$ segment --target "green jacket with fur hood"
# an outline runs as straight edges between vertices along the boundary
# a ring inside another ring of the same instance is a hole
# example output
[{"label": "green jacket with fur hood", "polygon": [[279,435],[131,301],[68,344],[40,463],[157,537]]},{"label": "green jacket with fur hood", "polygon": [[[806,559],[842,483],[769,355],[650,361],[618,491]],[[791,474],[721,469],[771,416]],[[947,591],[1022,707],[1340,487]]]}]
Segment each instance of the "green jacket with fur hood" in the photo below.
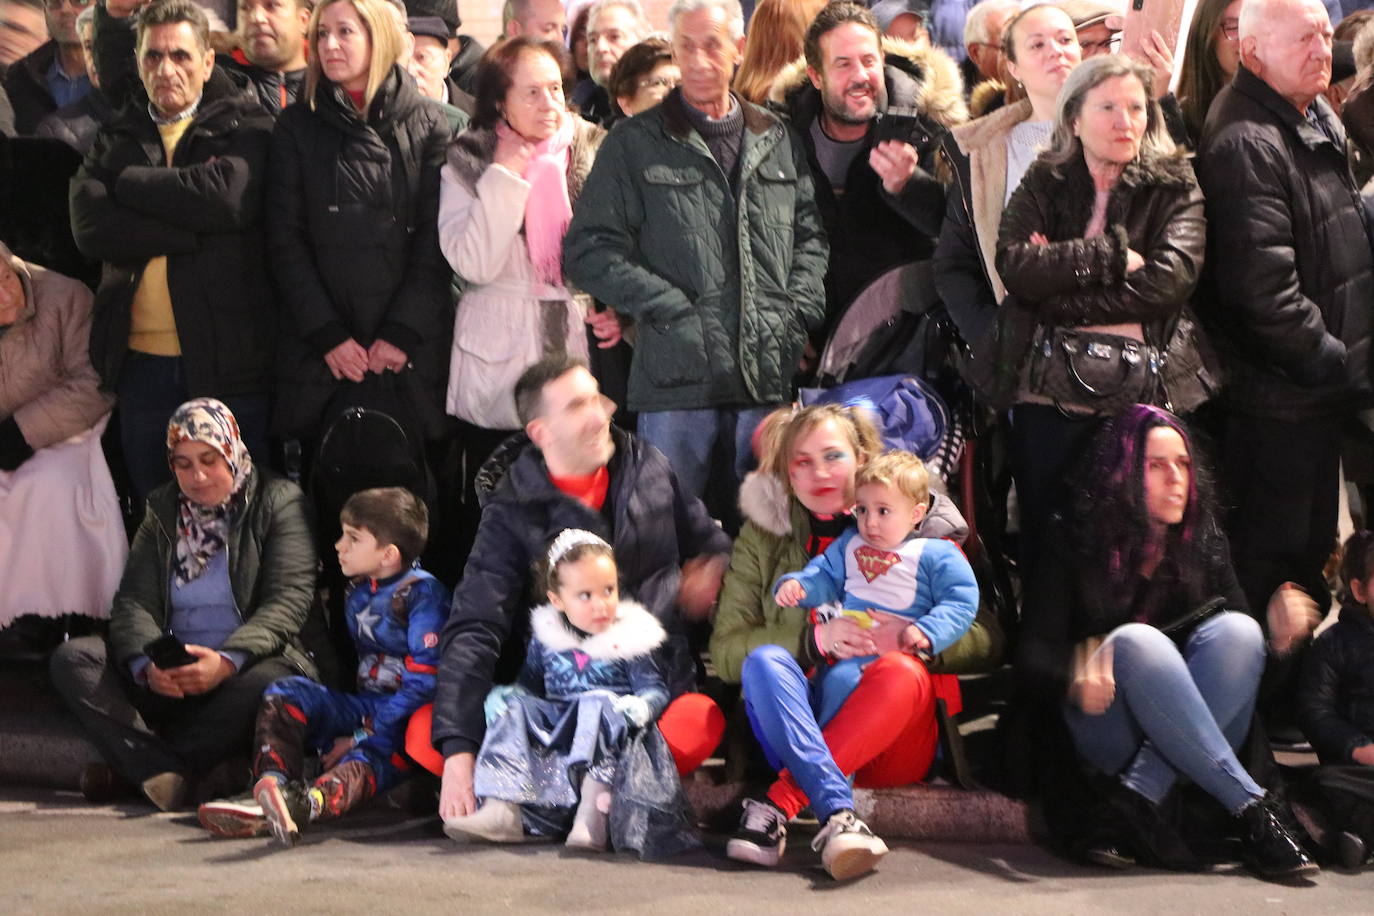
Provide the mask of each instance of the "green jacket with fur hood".
[{"label": "green jacket with fur hood", "polygon": [[[810,537],[810,515],[797,499],[787,494],[778,479],[756,470],[747,477],[740,489],[740,508],[747,522],[736,540],[722,585],[709,649],[717,673],[726,683],[739,683],[744,659],[760,645],[778,645],[789,650],[804,669],[821,662],[806,608],[783,608],[774,601],[773,588],[780,575],[801,570],[809,560],[806,547]],[[932,673],[960,674],[991,670],[1000,664],[1005,640],[994,614],[982,604],[972,626],[959,642],[938,656],[928,667]],[[930,510],[918,529],[918,536],[946,538],[961,544],[968,533],[967,523],[948,496],[938,491],[932,479]]]},{"label": "green jacket with fur hood", "polygon": [[[243,506],[232,517],[226,543],[228,566],[234,598],[243,622],[218,649],[246,654],[245,668],[261,659],[280,655],[306,676],[318,678],[317,667],[298,639],[312,606],[317,569],[317,557],[306,514],[304,493],[291,481],[266,476],[255,467],[246,481]],[[124,672],[147,644],[165,632],[170,619],[170,587],[178,513],[176,481],[155,489],[148,498],[146,514],[133,540],[122,579],[114,600],[107,639],[113,662]]]}]

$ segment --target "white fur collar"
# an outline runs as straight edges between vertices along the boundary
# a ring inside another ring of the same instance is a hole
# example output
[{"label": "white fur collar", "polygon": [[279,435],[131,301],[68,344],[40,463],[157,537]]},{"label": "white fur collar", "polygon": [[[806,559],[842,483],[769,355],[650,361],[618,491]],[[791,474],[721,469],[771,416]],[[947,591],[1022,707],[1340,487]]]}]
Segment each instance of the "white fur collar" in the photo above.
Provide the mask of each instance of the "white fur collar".
[{"label": "white fur collar", "polygon": [[739,492],[739,504],[743,517],[768,532],[780,537],[789,535],[792,529],[791,514],[791,501],[782,482],[772,475],[761,471],[753,471],[746,475]]},{"label": "white fur collar", "polygon": [[663,628],[654,616],[641,605],[632,601],[621,601],[618,607],[616,619],[606,631],[582,638],[566,624],[562,614],[550,604],[540,605],[531,611],[531,624],[534,637],[550,650],[557,652],[577,650],[596,660],[623,660],[644,656],[659,646],[667,636]]}]

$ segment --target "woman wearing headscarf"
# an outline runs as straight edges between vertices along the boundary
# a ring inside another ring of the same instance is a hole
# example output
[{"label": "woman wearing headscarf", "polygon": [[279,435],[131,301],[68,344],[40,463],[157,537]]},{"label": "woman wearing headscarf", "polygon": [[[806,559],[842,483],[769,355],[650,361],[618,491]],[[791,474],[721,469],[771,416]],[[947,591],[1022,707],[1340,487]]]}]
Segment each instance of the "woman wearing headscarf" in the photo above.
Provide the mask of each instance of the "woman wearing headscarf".
[{"label": "woman wearing headscarf", "polygon": [[297,639],[312,602],[317,562],[301,492],[295,484],[259,471],[245,447],[233,414],[218,400],[199,397],[180,406],[167,425],[167,458],[176,479],[151,493],[113,605],[108,638],[87,637],[66,642],[50,659],[53,681],[116,775],[138,788],[160,810],[177,810],[197,796],[213,797],[242,788],[248,774],[246,763],[234,774],[230,758],[246,758],[261,693],[275,679],[292,675],[316,676],[316,667]]}]

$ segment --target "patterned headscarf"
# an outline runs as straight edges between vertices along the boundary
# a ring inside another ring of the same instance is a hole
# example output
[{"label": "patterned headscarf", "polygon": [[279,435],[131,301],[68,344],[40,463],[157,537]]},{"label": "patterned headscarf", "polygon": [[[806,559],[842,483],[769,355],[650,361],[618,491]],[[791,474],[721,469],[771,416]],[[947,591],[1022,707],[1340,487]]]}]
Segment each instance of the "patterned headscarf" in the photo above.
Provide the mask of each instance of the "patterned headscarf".
[{"label": "patterned headscarf", "polygon": [[202,506],[180,492],[175,555],[175,580],[178,587],[183,586],[202,574],[212,557],[225,546],[231,515],[242,502],[244,485],[252,469],[252,460],[242,440],[236,419],[225,404],[213,398],[197,398],[182,404],[169,420],[167,435],[168,460],[170,465],[173,450],[179,443],[189,441],[203,443],[212,447],[224,457],[233,476],[233,488],[228,498],[221,504],[211,507]]}]

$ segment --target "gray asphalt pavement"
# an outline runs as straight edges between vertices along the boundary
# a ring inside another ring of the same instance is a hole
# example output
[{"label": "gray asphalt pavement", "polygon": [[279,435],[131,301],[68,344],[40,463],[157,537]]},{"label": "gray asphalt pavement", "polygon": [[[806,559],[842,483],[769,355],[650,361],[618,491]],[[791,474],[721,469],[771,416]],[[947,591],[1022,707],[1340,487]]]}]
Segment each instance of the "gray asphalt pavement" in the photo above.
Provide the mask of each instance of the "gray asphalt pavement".
[{"label": "gray asphalt pavement", "polygon": [[817,870],[808,835],[795,830],[783,866],[774,872],[736,866],[721,855],[723,837],[708,838],[708,850],[662,864],[644,864],[627,857],[569,855],[557,846],[459,847],[440,834],[437,819],[375,809],[307,834],[302,846],[284,851],[261,841],[224,841],[207,836],[191,815],[152,814],[138,805],[91,806],[74,794],[0,787],[0,913],[137,913],[141,914],[390,913],[724,914],[883,913],[1071,914],[1075,913],[1344,914],[1374,913],[1374,870],[1355,875],[1327,871],[1306,887],[1262,883],[1235,869],[1185,876],[1146,871],[1107,873],[1066,864],[1035,847],[961,844],[896,844],[878,873],[839,887]]}]

